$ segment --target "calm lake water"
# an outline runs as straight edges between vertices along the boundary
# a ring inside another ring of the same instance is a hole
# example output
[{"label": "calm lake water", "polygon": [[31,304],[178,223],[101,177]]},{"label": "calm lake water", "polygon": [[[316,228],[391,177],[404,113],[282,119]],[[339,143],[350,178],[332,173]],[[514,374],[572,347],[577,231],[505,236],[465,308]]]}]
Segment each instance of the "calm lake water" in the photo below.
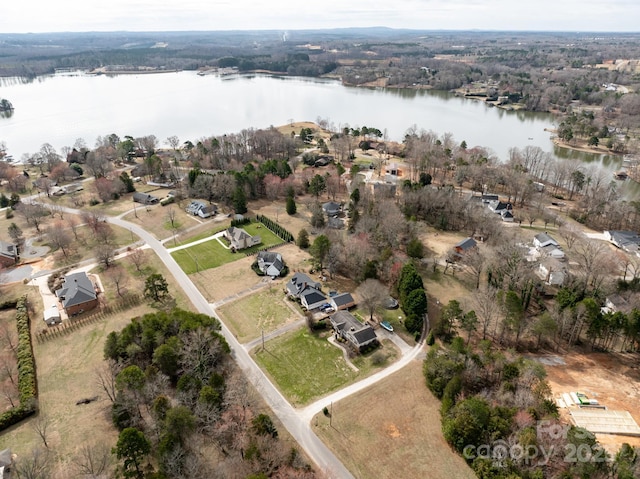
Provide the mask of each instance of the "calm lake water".
[{"label": "calm lake water", "polygon": [[[61,147],[72,145],[78,137],[92,147],[97,137],[113,133],[135,137],[154,134],[165,147],[166,138],[175,134],[182,142],[225,133],[234,133],[246,128],[263,128],[295,121],[314,121],[318,118],[325,118],[338,127],[375,127],[386,132],[389,139],[400,141],[411,126],[441,134],[452,133],[457,143],[466,140],[468,147],[481,146],[490,148],[501,160],[505,160],[511,147],[537,146],[557,156],[547,130],[554,127],[554,118],[549,114],[511,111],[488,107],[485,103],[456,97],[446,92],[376,89],[345,87],[339,81],[305,78],[276,77],[263,75],[199,76],[194,72],[108,76],[95,76],[78,73],[47,76],[28,82],[13,78],[0,79],[0,97],[9,99],[16,109],[10,118],[0,118],[0,141],[6,141],[9,154],[19,160],[23,154],[37,152],[43,143],[51,143],[59,152]],[[571,156],[612,171],[620,167],[621,157],[572,153]]]}]

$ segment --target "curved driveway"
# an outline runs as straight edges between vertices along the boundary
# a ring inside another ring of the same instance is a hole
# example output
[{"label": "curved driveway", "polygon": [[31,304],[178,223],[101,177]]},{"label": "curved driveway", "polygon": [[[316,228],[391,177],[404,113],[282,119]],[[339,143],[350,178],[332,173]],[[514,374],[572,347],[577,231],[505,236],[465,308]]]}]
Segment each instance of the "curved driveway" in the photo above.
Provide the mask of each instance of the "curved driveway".
[{"label": "curved driveway", "polygon": [[[199,312],[216,317],[221,325],[222,333],[232,349],[232,355],[251,383],[255,387],[283,424],[308,455],[322,471],[332,477],[348,479],[354,477],[341,462],[313,432],[310,425],[311,418],[327,404],[344,398],[371,385],[385,377],[397,371],[416,358],[422,348],[422,343],[418,344],[393,365],[373,375],[319,400],[300,410],[293,408],[272,383],[250,356],[248,351],[243,347],[216,314],[215,310],[208,302],[158,239],[142,228],[119,217],[106,217],[106,222],[128,229],[140,237],[158,256],[183,289]],[[64,208],[65,212],[72,214],[80,214],[79,210]]]}]

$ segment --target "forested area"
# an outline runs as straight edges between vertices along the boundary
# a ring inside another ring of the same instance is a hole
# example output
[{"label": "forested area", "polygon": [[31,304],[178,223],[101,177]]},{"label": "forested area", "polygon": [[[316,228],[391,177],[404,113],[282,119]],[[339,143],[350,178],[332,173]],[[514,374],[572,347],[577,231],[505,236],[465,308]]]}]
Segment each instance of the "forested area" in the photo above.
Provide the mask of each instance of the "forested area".
[{"label": "forested area", "polygon": [[311,478],[315,476],[296,451],[279,437],[278,432],[269,415],[262,413],[242,374],[233,363],[227,343],[219,332],[220,326],[217,320],[209,316],[177,310],[166,313],[160,312],[133,319],[122,331],[110,333],[104,346],[105,364],[98,376],[103,391],[111,402],[112,419],[120,434],[113,450],[120,463],[118,467],[123,477],[183,478],[276,477]]}]

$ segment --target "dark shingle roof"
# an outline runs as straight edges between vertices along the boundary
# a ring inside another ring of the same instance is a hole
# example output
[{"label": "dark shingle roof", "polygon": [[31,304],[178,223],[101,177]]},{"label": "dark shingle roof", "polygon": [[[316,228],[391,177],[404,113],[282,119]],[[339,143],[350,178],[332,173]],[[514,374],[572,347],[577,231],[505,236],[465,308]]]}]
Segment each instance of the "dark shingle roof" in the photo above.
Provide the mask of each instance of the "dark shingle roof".
[{"label": "dark shingle roof", "polygon": [[354,338],[356,339],[359,345],[366,343],[377,338],[375,331],[370,327],[366,327],[354,333],[353,334]]},{"label": "dark shingle roof", "polygon": [[96,299],[96,295],[94,285],[84,272],[80,272],[65,276],[62,288],[58,289],[56,292],[57,297],[61,299],[62,304],[64,308],[88,302]]},{"label": "dark shingle roof", "polygon": [[354,299],[350,293],[346,292],[347,293],[342,293],[334,296],[332,299],[338,307],[349,304],[354,303]]}]

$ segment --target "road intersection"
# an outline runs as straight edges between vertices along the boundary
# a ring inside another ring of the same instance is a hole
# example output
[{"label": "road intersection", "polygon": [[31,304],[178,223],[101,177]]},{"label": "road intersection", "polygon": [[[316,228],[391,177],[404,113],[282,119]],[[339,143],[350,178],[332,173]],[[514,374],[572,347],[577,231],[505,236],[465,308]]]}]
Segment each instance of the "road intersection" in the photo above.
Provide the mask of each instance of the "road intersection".
[{"label": "road intersection", "polygon": [[[304,408],[296,409],[284,397],[250,356],[250,348],[240,343],[218,316],[214,304],[209,303],[187,275],[173,258],[167,248],[149,232],[137,225],[122,219],[128,212],[116,217],[104,217],[106,222],[129,230],[140,238],[147,248],[151,248],[173,276],[194,305],[198,312],[216,317],[220,321],[221,331],[231,348],[234,359],[246,376],[307,455],[328,477],[347,479],[354,477],[334,454],[318,437],[312,430],[311,421],[314,415],[321,411],[324,406],[345,398],[374,384],[384,378],[398,371],[411,362],[418,358],[423,348],[423,342],[418,343],[415,347],[411,348],[406,345],[399,344],[402,356],[398,361],[381,371],[318,400]],[[81,214],[80,210],[69,208],[63,208],[65,214]],[[43,202],[42,206],[50,206]]]}]

